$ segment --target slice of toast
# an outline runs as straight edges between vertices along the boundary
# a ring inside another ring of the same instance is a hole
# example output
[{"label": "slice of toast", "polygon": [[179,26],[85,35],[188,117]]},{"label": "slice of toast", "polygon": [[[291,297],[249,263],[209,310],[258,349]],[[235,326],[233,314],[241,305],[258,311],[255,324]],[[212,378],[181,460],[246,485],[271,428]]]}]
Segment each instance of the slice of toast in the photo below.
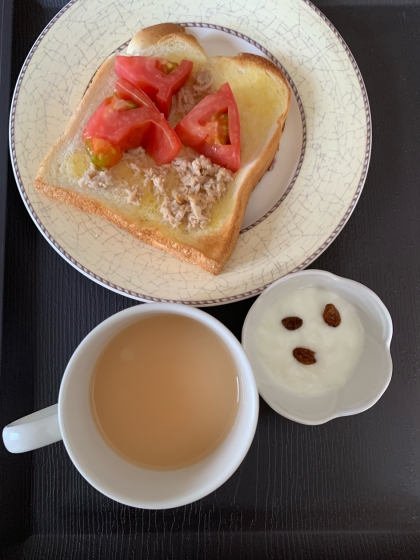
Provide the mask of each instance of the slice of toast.
[{"label": "slice of toast", "polygon": [[[136,204],[129,203],[126,189],[147,181],[143,173],[138,173],[129,158],[123,160],[109,171],[111,187],[96,189],[85,185],[81,179],[89,169],[90,161],[81,138],[82,132],[90,117],[105,97],[112,95],[117,76],[114,71],[115,54],[107,59],[98,71],[70,121],[64,134],[49,151],[41,164],[34,185],[39,192],[58,201],[71,205],[83,211],[98,215],[130,233],[142,241],[198,266],[215,275],[220,273],[236,244],[250,194],[271,163],[277,150],[290,105],[290,91],[284,76],[278,67],[264,58],[255,55],[241,53],[235,57],[208,57],[195,38],[177,24],[163,24],[141,30],[133,39],[127,49],[127,54],[166,58],[179,63],[184,57],[194,62],[193,74],[203,68],[211,75],[213,91],[217,91],[222,83],[229,82],[238,105],[241,127],[241,167],[227,187],[227,191],[212,207],[209,221],[203,227],[189,228],[183,224],[173,228],[161,215],[159,198],[153,190],[145,188]],[[146,155],[143,159],[143,165],[154,167],[154,161]],[[170,121],[173,126],[180,118],[174,110],[171,114]]]}]

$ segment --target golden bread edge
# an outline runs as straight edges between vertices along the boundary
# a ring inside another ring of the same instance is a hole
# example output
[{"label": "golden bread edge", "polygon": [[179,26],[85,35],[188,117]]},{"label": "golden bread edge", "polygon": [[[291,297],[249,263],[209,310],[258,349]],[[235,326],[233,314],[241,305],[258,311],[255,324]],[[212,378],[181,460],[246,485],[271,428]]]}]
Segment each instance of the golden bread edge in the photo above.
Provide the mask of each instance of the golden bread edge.
[{"label": "golden bread edge", "polygon": [[165,251],[182,260],[199,266],[205,270],[215,275],[219,273],[222,267],[219,263],[207,257],[201,252],[193,247],[171,240],[164,236],[157,228],[145,226],[138,226],[118,213],[114,211],[104,204],[83,194],[48,184],[37,178],[34,182],[37,191],[56,201],[61,202],[88,213],[97,215],[120,228],[126,231],[138,239],[154,247]]},{"label": "golden bread edge", "polygon": [[[239,65],[252,63],[275,76],[286,85],[288,93],[288,102],[286,110],[277,120],[277,128],[258,158],[249,168],[239,187],[231,217],[224,226],[222,234],[217,233],[206,236],[204,240],[205,249],[201,251],[191,246],[166,238],[155,226],[138,226],[98,201],[83,194],[68,190],[57,185],[50,185],[45,180],[45,168],[48,162],[68,139],[79,127],[80,117],[89,106],[90,99],[89,92],[104,75],[112,70],[115,56],[109,57],[101,66],[69,122],[64,133],[50,149],[40,165],[34,184],[37,192],[86,212],[98,215],[131,234],[140,240],[157,248],[165,251],[180,259],[198,266],[214,275],[219,274],[235,248],[249,198],[253,190],[270,165],[278,148],[285,121],[290,107],[290,90],[283,74],[279,68],[267,59],[248,53],[240,53],[234,58]],[[175,24],[161,24],[158,40],[166,36],[165,27],[173,34]],[[177,26],[183,31],[176,31],[183,38],[192,38],[202,50],[195,38],[185,32],[183,27]],[[210,257],[202,251],[211,253]],[[147,28],[138,33],[147,32]]]},{"label": "golden bread edge", "polygon": [[140,54],[145,50],[152,46],[158,46],[162,40],[169,41],[172,39],[181,39],[183,43],[195,49],[206,59],[208,58],[206,53],[200,44],[194,36],[187,33],[184,27],[178,24],[170,23],[164,23],[148,27],[141,30],[134,36],[127,47],[127,54],[133,55]]},{"label": "golden bread edge", "polygon": [[175,33],[182,34],[186,34],[185,28],[177,24],[169,22],[158,24],[139,30],[133,37],[127,48],[132,49],[142,50],[157,43],[159,40],[168,35]]}]

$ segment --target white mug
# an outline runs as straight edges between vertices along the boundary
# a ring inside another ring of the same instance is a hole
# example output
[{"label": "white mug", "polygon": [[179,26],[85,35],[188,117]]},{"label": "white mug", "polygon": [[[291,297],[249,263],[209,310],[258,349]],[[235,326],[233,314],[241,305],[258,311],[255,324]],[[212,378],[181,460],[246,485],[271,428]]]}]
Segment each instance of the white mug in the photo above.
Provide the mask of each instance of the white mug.
[{"label": "white mug", "polygon": [[[245,456],[252,442],[257,424],[259,405],[258,393],[250,364],[239,342],[229,330],[217,320],[203,311],[182,305],[157,303],[132,307],[116,314],[99,325],[81,342],[69,362],[62,380],[57,404],[20,419],[5,427],[3,431],[3,440],[6,447],[11,453],[18,453],[38,448],[62,439],[72,461],[84,478],[99,491],[118,502],[139,508],[162,509],[182,506],[202,498],[222,485],[236,470]],[[228,435],[218,448],[207,458],[187,468],[167,471],[148,470],[134,465],[124,460],[109,447],[98,431],[90,409],[89,394],[90,379],[94,364],[105,345],[121,330],[134,320],[159,313],[180,314],[196,320],[208,326],[224,341],[236,363],[240,385],[240,400],[236,419]]]}]

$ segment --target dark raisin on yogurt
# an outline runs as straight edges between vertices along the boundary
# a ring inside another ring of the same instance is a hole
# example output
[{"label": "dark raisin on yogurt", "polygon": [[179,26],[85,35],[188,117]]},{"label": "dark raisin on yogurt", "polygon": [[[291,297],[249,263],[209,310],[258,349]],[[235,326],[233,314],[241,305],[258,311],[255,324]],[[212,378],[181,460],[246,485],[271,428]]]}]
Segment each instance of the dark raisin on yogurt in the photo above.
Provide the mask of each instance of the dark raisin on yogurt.
[{"label": "dark raisin on yogurt", "polygon": [[293,355],[298,362],[304,365],[311,365],[316,363],[315,352],[309,349],[301,347],[300,347],[293,349]]},{"label": "dark raisin on yogurt", "polygon": [[293,331],[298,329],[302,326],[303,322],[302,318],[291,316],[292,317],[287,317],[281,320],[284,327],[288,330]]},{"label": "dark raisin on yogurt", "polygon": [[338,327],[341,323],[341,317],[339,312],[335,306],[334,304],[330,303],[325,306],[325,308],[323,314],[323,318],[326,324],[327,324],[332,327]]}]

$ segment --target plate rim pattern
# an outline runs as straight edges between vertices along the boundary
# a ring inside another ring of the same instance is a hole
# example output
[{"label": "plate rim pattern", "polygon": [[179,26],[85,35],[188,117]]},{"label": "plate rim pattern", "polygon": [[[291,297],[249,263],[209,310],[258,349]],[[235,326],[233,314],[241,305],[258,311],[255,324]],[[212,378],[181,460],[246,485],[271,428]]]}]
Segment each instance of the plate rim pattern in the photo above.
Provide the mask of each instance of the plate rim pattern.
[{"label": "plate rim pattern", "polygon": [[[29,199],[20,175],[15,148],[15,118],[17,102],[23,79],[29,64],[40,42],[51,28],[64,13],[79,0],[70,0],[52,19],[38,37],[28,54],[21,69],[13,94],[10,113],[9,130],[9,143],[13,170],[18,189],[29,214],[42,234],[54,249],[71,265],[90,279],[111,290],[139,301],[152,302],[177,303],[194,306],[211,306],[229,303],[246,299],[260,294],[271,282],[252,290],[231,296],[207,300],[182,300],[158,298],[138,293],[119,286],[95,274],[72,257],[48,232],[36,213]],[[366,89],[360,70],[349,48],[339,32],[322,12],[309,0],[300,0],[312,9],[327,25],[339,41],[347,55],[357,77],[363,98],[366,120],[366,145],[364,161],[358,185],[352,200],[344,215],[334,230],[321,246],[288,274],[303,270],[324,252],[339,234],[349,219],[360,197],[366,178],[371,155],[372,137],[371,111]],[[279,200],[267,213],[252,224],[240,232],[244,233],[259,224],[278,208],[292,188],[299,174],[303,161],[306,149],[306,123],[304,109],[297,89],[288,73],[274,56],[264,47],[252,39],[230,28],[203,22],[185,22],[179,24],[185,27],[199,27],[213,29],[230,33],[244,40],[257,47],[277,65],[283,70],[297,100],[302,120],[302,127],[303,135],[301,156],[293,177],[285,192]]]}]

